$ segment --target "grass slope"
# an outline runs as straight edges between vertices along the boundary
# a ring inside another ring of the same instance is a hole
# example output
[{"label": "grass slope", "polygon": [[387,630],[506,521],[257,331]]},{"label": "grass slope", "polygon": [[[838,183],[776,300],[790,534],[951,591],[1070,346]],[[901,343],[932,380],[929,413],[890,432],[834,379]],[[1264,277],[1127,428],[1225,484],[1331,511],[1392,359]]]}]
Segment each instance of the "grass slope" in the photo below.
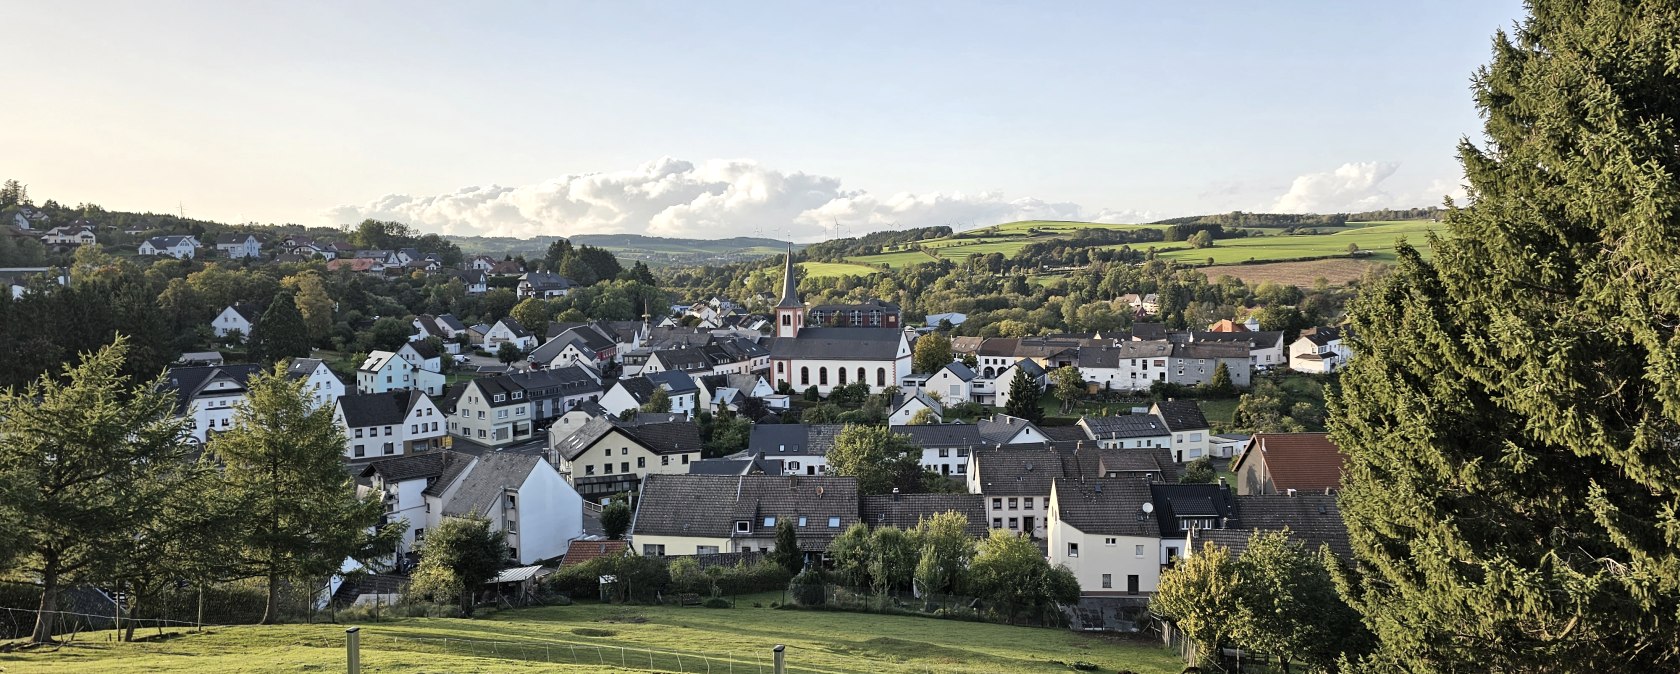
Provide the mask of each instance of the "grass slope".
[{"label": "grass slope", "polygon": [[[1396,241],[1402,237],[1427,254],[1426,233],[1443,226],[1425,221],[1399,223],[1374,224],[1323,234],[1299,235],[1274,235],[1218,240],[1213,247],[1202,249],[1184,248],[1161,252],[1159,257],[1193,263],[1204,263],[1209,257],[1217,264],[1230,264],[1248,261],[1285,260],[1296,258],[1347,255],[1349,244],[1356,244],[1360,250],[1375,253],[1365,259],[1393,261]],[[1185,244],[1174,243],[1166,245],[1181,246]]]},{"label": "grass slope", "polygon": [[884,271],[878,267],[871,267],[857,264],[822,262],[802,262],[798,264],[808,277],[818,278],[851,275],[866,276]]},{"label": "grass slope", "polygon": [[[417,619],[361,625],[361,659],[364,672],[455,672],[620,671],[623,662],[632,670],[754,672],[760,657],[768,673],[770,648],[785,643],[789,670],[795,673],[898,672],[1013,673],[1071,671],[1060,662],[1086,661],[1099,665],[1099,671],[1131,670],[1143,674],[1179,672],[1183,662],[1156,644],[1066,631],[884,615],[751,608],[719,609],[588,605],[504,611],[483,620]],[[344,625],[234,626],[153,643],[120,644],[103,641],[108,633],[83,634],[76,643],[58,650],[0,654],[0,670],[7,672],[251,672],[344,671]]]}]

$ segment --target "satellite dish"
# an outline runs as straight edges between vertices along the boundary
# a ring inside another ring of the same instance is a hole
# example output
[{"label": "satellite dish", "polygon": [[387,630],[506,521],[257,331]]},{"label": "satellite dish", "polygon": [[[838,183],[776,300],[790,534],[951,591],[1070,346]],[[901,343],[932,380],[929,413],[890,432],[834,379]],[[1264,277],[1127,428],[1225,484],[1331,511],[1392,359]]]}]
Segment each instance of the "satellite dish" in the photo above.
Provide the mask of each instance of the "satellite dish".
[{"label": "satellite dish", "polygon": [[1152,503],[1145,502],[1141,508],[1144,513],[1152,513],[1154,509]]}]

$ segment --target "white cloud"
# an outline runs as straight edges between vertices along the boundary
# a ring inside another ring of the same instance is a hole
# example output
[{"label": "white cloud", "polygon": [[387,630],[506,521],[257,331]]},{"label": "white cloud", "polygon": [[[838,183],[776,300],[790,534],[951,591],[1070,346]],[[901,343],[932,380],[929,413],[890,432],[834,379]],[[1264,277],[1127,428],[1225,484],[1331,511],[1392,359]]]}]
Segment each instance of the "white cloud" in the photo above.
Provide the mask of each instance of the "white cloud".
[{"label": "white cloud", "polygon": [[1399,164],[1390,162],[1349,162],[1331,171],[1300,175],[1294,179],[1289,190],[1275,200],[1268,210],[1277,213],[1328,213],[1361,211],[1396,206],[1393,196],[1382,190],[1380,185],[1398,169]]},{"label": "white cloud", "polygon": [[950,225],[958,229],[1024,219],[1064,219],[1130,223],[1156,218],[1149,213],[1103,210],[1088,215],[1079,204],[1026,197],[1011,199],[996,191],[911,193],[903,192],[884,197],[866,192],[842,190],[840,178],[765,168],[752,160],[710,160],[699,164],[667,157],[627,170],[567,176],[521,187],[470,187],[435,196],[388,195],[363,205],[343,205],[325,214],[333,224],[352,223],[367,218],[399,220],[425,230],[450,234],[524,237],[589,233],[644,233],[657,236],[711,238],[750,235],[807,240],[819,238],[837,221],[849,235],[894,227]]},{"label": "white cloud", "polygon": [[1443,196],[1449,197],[1456,203],[1461,206],[1467,203],[1468,199],[1467,192],[1462,180],[1435,179],[1423,190],[1420,196],[1424,204],[1430,206],[1441,206]]}]

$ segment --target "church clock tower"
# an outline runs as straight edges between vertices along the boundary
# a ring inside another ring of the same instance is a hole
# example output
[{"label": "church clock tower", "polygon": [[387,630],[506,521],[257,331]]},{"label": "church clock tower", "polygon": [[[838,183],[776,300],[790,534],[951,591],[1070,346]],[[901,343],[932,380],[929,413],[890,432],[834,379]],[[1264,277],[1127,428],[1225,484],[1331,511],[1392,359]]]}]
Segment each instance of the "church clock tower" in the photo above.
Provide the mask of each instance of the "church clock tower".
[{"label": "church clock tower", "polygon": [[803,327],[806,313],[804,304],[800,301],[797,291],[797,281],[790,245],[785,264],[783,288],[780,300],[774,310],[774,318],[776,326],[776,337],[781,338],[796,338],[799,330]]}]

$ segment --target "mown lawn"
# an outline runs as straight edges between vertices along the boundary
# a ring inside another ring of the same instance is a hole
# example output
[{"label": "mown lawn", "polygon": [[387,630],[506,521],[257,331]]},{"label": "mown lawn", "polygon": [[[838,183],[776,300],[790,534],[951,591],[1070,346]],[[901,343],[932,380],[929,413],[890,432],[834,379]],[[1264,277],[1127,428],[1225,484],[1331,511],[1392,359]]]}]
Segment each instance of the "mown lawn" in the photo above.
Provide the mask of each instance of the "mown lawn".
[{"label": "mown lawn", "polygon": [[[1081,661],[1096,664],[1101,671],[1129,670],[1143,674],[1180,672],[1183,663],[1156,642],[1084,634],[1058,629],[1030,628],[902,616],[815,611],[760,609],[743,599],[735,609],[632,607],[590,604],[504,611],[478,620],[414,619],[360,625],[362,672],[497,672],[650,670],[696,672],[769,672],[771,647],[784,643],[790,673],[911,672],[995,673],[1072,671],[1067,663]],[[106,641],[108,633],[82,634],[76,643],[55,650],[0,654],[0,672],[283,672],[344,670],[344,624],[225,627],[150,643],[123,644]]]}]

